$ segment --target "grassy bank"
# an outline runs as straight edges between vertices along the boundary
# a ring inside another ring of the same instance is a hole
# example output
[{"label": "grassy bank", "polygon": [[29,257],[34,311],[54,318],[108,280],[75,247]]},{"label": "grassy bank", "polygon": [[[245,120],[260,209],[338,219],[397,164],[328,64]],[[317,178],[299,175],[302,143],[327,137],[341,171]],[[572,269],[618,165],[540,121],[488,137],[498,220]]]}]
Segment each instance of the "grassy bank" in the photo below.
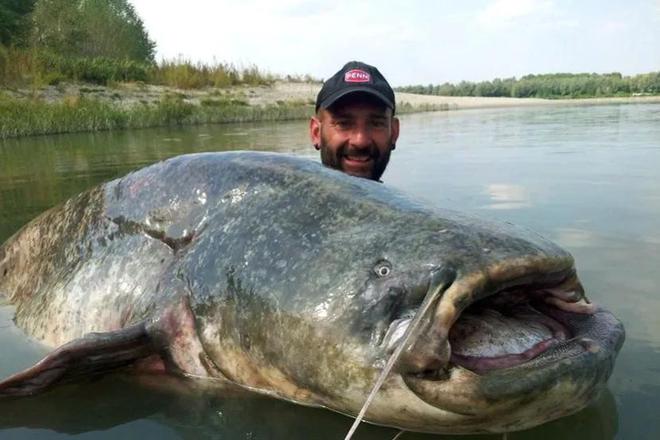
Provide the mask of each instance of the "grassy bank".
[{"label": "grassy bank", "polygon": [[243,101],[234,99],[205,99],[198,105],[192,104],[175,95],[168,95],[155,104],[142,103],[128,107],[107,103],[96,99],[72,98],[50,103],[38,100],[21,100],[9,98],[0,99],[0,138],[91,131],[214,123],[285,120],[307,118],[313,111],[313,106],[303,102],[283,102],[279,104],[260,105],[252,106]]},{"label": "grassy bank", "polygon": [[0,139],[33,135],[150,127],[253,121],[284,120],[309,117],[313,111],[313,100],[289,98],[261,101],[250,99],[246,88],[267,89],[277,81],[319,84],[311,77],[278,77],[254,66],[239,67],[230,63],[194,63],[182,58],[154,63],[147,63],[98,57],[64,57],[48,51],[8,48],[0,46]]},{"label": "grassy bank", "polygon": [[[253,104],[244,99],[211,95],[191,101],[189,96],[174,93],[166,95],[157,101],[148,102],[144,100],[127,106],[120,101],[114,103],[95,98],[71,96],[49,102],[43,99],[18,99],[0,95],[0,139],[26,136],[166,126],[196,125],[210,123],[277,121],[309,118],[314,112],[313,99],[292,99]],[[415,105],[403,101],[397,109],[397,114],[431,111],[440,111],[449,110],[449,103],[420,103]]]}]

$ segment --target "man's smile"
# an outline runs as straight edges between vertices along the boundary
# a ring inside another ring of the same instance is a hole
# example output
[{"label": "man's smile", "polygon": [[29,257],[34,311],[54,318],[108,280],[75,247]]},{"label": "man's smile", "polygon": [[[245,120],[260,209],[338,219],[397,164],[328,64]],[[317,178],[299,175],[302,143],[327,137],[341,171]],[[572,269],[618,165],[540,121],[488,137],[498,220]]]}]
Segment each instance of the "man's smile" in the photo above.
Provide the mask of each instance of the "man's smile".
[{"label": "man's smile", "polygon": [[348,155],[348,154],[343,156],[344,161],[351,162],[364,163],[368,162],[372,160],[372,157],[369,155]]},{"label": "man's smile", "polygon": [[343,170],[346,172],[366,177],[371,172],[375,160],[373,156],[367,152],[363,153],[348,153],[342,154],[340,158]]}]

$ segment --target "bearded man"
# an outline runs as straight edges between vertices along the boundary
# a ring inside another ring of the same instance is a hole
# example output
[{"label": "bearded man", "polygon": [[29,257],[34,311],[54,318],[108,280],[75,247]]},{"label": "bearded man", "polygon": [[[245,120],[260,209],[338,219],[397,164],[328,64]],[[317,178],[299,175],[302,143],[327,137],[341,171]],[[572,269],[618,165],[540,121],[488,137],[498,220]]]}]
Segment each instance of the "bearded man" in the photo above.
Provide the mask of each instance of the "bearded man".
[{"label": "bearded man", "polygon": [[322,163],[327,166],[357,177],[379,180],[386,168],[399,135],[399,121],[395,116],[395,98],[393,90],[378,69],[362,62],[351,61],[326,81],[317,96],[316,105],[316,114],[311,118],[309,129],[311,140],[316,149],[320,151]]}]

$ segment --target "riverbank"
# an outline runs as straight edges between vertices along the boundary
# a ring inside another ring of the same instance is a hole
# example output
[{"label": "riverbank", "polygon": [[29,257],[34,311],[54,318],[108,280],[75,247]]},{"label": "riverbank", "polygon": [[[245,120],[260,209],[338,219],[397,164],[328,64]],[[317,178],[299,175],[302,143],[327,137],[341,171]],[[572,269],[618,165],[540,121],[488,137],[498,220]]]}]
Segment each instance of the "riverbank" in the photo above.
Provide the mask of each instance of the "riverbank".
[{"label": "riverbank", "polygon": [[[138,83],[119,83],[111,87],[95,85],[66,83],[38,88],[0,89],[0,139],[25,136],[77,132],[199,124],[304,119],[313,114],[315,98],[321,85],[315,82],[278,82],[269,85],[249,86],[245,85],[222,88],[185,89]],[[551,105],[573,105],[646,102],[660,102],[660,96],[558,100],[525,98],[453,97],[397,93],[397,113],[488,108]]]},{"label": "riverbank", "polygon": [[447,110],[458,110],[488,108],[516,107],[527,106],[554,106],[577,105],[595,105],[618,104],[651,103],[660,103],[660,96],[611,97],[603,98],[554,99],[526,98],[484,97],[456,97],[446,96],[424,95],[405,93],[396,93],[398,103],[404,102],[409,104],[413,107],[417,107],[425,105],[432,106],[439,106]]}]

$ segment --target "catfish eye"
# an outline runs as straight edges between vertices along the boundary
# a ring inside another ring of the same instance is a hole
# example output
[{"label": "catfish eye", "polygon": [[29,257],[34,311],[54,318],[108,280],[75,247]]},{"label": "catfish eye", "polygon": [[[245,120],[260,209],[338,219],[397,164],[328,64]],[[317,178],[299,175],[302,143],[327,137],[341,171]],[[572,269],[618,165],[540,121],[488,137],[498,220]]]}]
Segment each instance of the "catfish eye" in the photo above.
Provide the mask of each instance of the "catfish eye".
[{"label": "catfish eye", "polygon": [[390,263],[386,261],[381,261],[374,266],[374,271],[378,277],[385,277],[391,274],[392,268]]}]

